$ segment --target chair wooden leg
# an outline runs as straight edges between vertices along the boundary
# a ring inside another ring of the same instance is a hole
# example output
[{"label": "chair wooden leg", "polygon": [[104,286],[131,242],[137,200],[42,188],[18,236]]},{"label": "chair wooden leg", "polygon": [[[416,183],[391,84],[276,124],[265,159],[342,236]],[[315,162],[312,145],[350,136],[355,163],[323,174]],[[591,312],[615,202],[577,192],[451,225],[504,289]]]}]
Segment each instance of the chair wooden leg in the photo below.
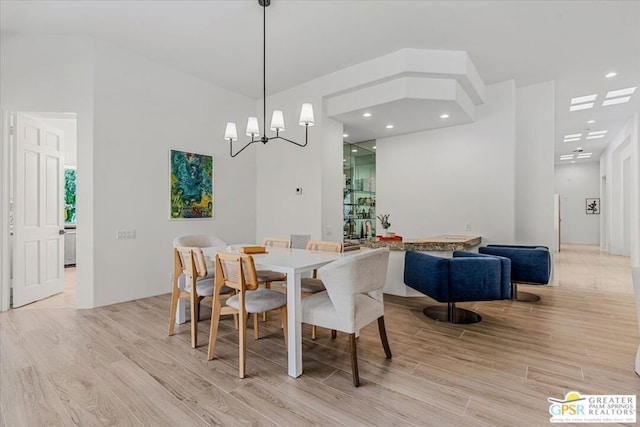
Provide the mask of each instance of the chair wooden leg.
[{"label": "chair wooden leg", "polygon": [[387,338],[385,325],[384,320],[384,316],[382,316],[378,318],[378,324],[379,332],[381,340],[385,353],[387,359],[391,359],[392,358],[392,354],[388,342]]},{"label": "chair wooden leg", "polygon": [[281,308],[281,322],[284,336],[285,346],[288,346],[288,322],[287,311],[287,307],[286,305],[282,307]]},{"label": "chair wooden leg", "polygon": [[258,313],[253,313],[253,332],[254,338],[255,340],[259,339],[259,324]]},{"label": "chair wooden leg", "polygon": [[242,300],[241,303],[241,310],[239,316],[239,378],[245,378],[246,372],[246,347],[247,343],[246,328],[247,317],[244,309],[244,305]]},{"label": "chair wooden leg", "polygon": [[[265,322],[267,321],[267,313],[266,311],[262,313],[262,321]],[[267,289],[271,289],[271,282],[265,282],[265,288]]]},{"label": "chair wooden leg", "polygon": [[197,307],[197,303],[196,298],[192,292],[190,300],[191,305],[190,310],[191,308],[190,318],[191,316],[191,342],[192,348],[197,348],[197,338],[198,332],[197,328],[198,326]]},{"label": "chair wooden leg", "polygon": [[237,313],[233,315],[234,319],[234,325],[236,330],[240,329],[239,328],[238,314]]},{"label": "chair wooden leg", "polygon": [[355,387],[359,387],[360,384],[359,379],[356,343],[356,337],[355,333],[350,334],[350,342],[351,358],[351,362],[353,382]]},{"label": "chair wooden leg", "polygon": [[333,330],[332,328],[331,333],[331,339],[336,339],[337,335],[337,334],[336,330]]},{"label": "chair wooden leg", "polygon": [[179,298],[179,292],[172,292],[170,311],[169,328],[168,332],[169,336],[173,335],[174,333],[175,319],[176,321],[177,306]]},{"label": "chair wooden leg", "polygon": [[[210,332],[209,339],[209,343],[207,356],[207,360],[212,360],[215,354],[215,347],[221,312],[221,305],[218,297],[212,303],[212,310]],[[237,315],[233,316],[237,319]]]},{"label": "chair wooden leg", "polygon": [[312,325],[311,336],[312,340],[315,340],[317,337],[317,327],[316,325]]}]

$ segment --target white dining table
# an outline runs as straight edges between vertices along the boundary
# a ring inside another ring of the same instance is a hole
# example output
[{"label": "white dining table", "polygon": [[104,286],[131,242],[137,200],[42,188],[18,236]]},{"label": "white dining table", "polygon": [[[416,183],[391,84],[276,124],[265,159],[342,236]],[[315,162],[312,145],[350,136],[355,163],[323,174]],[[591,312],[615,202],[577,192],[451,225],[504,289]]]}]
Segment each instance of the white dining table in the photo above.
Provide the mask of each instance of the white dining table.
[{"label": "white dining table", "polygon": [[[301,277],[313,270],[345,256],[345,254],[341,253],[310,251],[303,249],[292,249],[272,247],[267,247],[267,253],[261,254],[252,254],[256,268],[263,270],[271,270],[287,274],[287,285],[288,357],[288,374],[293,377],[298,377],[303,373],[302,356],[302,315],[301,292]],[[238,253],[241,245],[233,245],[229,247],[210,247],[202,248],[206,258],[213,259],[216,252]],[[351,251],[346,254],[356,253],[359,251]]]}]

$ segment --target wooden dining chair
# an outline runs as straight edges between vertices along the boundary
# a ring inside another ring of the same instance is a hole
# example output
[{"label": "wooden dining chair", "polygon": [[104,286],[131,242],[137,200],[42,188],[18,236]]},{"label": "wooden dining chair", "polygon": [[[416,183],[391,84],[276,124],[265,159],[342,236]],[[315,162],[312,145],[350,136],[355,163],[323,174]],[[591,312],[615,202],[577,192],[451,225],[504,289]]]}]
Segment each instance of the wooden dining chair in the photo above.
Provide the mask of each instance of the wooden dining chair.
[{"label": "wooden dining chair", "polygon": [[[301,291],[303,296],[308,296],[320,292],[325,291],[326,289],[322,281],[317,278],[317,269],[314,269],[311,278],[301,278]],[[307,242],[306,249],[309,251],[315,251],[334,252],[341,253],[343,250],[343,246],[342,242],[321,241],[317,240],[311,240]],[[317,326],[312,324],[312,339],[315,340],[317,333]],[[335,331],[331,333],[335,336]]]},{"label": "wooden dining chair", "polygon": [[[263,284],[265,288],[270,289],[272,282],[286,282],[287,278],[286,274],[270,270],[258,270],[256,271],[259,284]],[[269,247],[291,248],[291,239],[269,238],[265,238],[263,241],[263,246]],[[262,316],[263,323],[267,321],[267,313],[263,311]],[[254,314],[254,325],[257,324],[258,313]]]},{"label": "wooden dining chair", "polygon": [[[191,317],[191,343],[193,349],[197,347],[198,336],[197,323],[198,325],[200,303],[204,298],[213,296],[214,290],[214,278],[208,273],[206,262],[201,248],[197,247],[178,246],[174,248],[174,263],[173,286],[171,300],[169,326],[169,336],[174,335],[174,330],[178,301],[181,298],[188,298],[190,303]],[[228,294],[233,292],[232,288],[222,286],[220,294]],[[186,278],[183,290],[179,288],[179,278],[182,274]]]},{"label": "wooden dining chair", "polygon": [[[247,343],[246,330],[247,313],[259,313],[280,308],[282,327],[284,335],[285,345],[287,341],[287,317],[286,294],[277,291],[259,287],[254,261],[252,255],[217,253],[215,260],[215,277],[216,283],[212,307],[212,317],[207,360],[213,359],[214,355],[220,315],[227,314],[237,314],[239,319],[239,378],[244,378],[246,374],[246,347]],[[225,286],[234,290],[238,293],[227,299],[226,306],[222,306],[220,292]],[[258,340],[258,331],[254,320],[254,338]]]}]

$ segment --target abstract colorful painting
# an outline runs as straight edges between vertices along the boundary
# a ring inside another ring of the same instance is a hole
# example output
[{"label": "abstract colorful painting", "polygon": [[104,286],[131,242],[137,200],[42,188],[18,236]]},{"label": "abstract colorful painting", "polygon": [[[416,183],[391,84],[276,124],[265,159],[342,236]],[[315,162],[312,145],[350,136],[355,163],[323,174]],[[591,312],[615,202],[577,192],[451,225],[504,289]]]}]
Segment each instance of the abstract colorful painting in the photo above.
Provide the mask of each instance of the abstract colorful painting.
[{"label": "abstract colorful painting", "polygon": [[170,154],[171,192],[171,210],[170,214],[172,219],[192,219],[213,218],[213,156],[175,150],[171,150]]}]

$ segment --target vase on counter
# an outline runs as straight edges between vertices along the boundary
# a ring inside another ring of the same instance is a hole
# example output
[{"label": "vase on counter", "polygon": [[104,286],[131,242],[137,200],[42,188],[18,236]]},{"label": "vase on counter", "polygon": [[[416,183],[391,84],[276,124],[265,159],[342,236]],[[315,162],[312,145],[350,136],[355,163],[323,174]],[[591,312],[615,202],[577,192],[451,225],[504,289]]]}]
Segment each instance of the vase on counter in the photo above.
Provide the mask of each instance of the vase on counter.
[{"label": "vase on counter", "polygon": [[383,229],[382,232],[382,236],[384,237],[388,237],[389,235],[389,233],[387,229]]}]

